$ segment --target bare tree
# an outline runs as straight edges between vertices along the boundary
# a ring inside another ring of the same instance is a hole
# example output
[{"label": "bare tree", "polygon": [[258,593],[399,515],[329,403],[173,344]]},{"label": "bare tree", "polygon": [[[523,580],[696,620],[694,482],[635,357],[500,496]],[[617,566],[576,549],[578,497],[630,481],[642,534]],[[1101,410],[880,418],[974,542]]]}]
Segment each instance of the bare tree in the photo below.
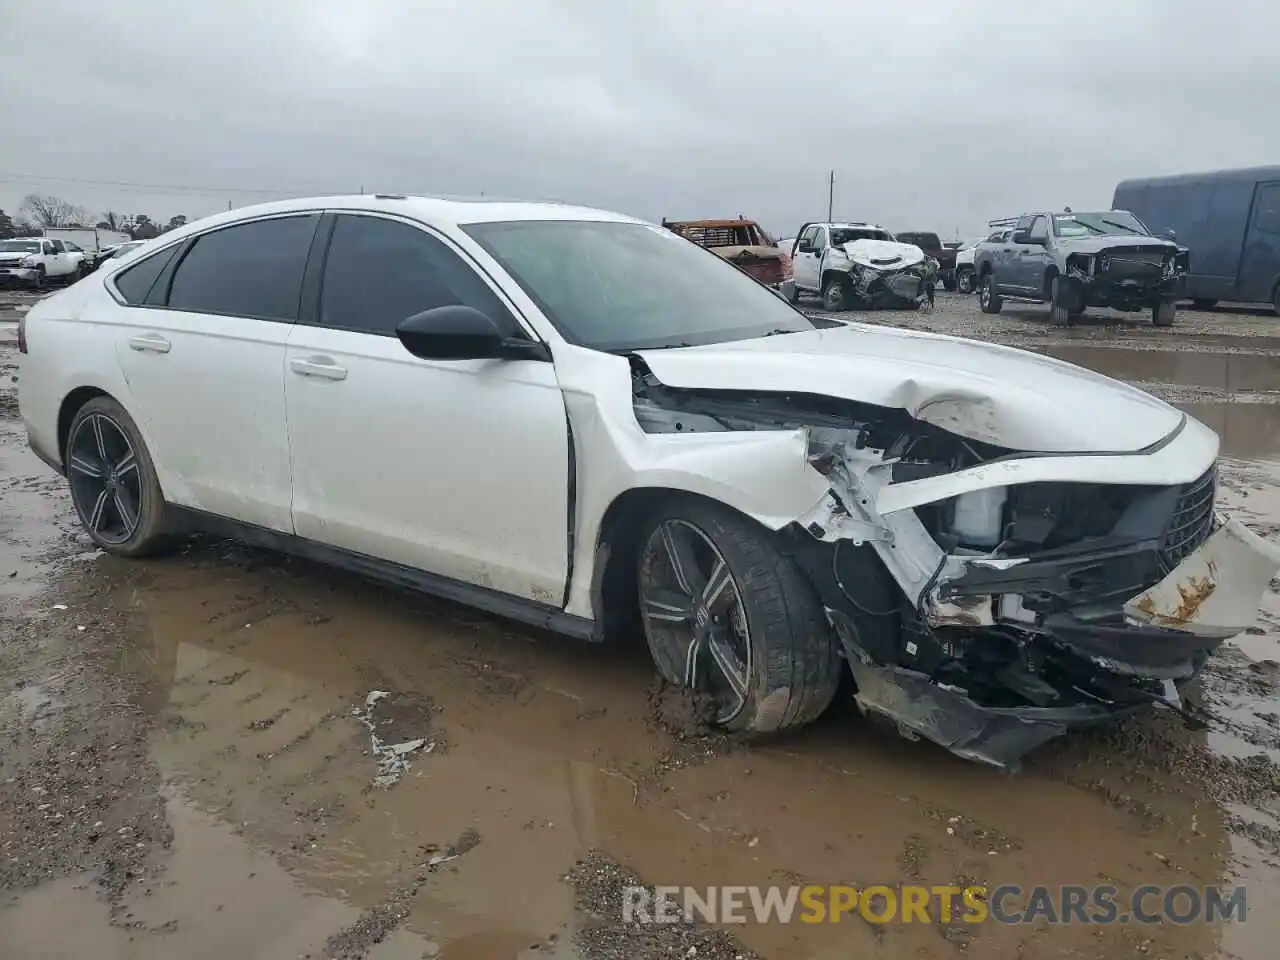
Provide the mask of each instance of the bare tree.
[{"label": "bare tree", "polygon": [[82,225],[88,218],[85,210],[60,198],[48,195],[30,194],[25,197],[20,211],[33,226],[40,228],[72,226]]}]

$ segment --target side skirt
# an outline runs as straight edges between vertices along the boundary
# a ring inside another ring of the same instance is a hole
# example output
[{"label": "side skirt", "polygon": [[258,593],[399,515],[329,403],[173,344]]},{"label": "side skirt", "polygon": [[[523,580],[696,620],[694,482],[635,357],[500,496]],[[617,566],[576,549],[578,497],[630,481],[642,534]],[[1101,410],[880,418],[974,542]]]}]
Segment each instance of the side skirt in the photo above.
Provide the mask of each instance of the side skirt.
[{"label": "side skirt", "polygon": [[594,620],[568,614],[559,608],[443,576],[288,534],[191,509],[170,506],[187,531],[207,533],[334,567],[413,592],[431,595],[537,628],[584,640],[599,640]]}]

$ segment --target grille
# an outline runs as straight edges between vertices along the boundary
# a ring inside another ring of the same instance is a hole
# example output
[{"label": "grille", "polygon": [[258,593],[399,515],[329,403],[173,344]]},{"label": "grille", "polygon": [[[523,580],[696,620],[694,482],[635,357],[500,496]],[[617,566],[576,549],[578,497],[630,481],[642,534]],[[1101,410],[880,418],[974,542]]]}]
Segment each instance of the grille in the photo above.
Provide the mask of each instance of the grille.
[{"label": "grille", "polygon": [[1161,549],[1161,558],[1166,574],[1208,538],[1214,527],[1214,504],[1216,492],[1217,463],[1196,480],[1182,487],[1177,504],[1163,539]]}]

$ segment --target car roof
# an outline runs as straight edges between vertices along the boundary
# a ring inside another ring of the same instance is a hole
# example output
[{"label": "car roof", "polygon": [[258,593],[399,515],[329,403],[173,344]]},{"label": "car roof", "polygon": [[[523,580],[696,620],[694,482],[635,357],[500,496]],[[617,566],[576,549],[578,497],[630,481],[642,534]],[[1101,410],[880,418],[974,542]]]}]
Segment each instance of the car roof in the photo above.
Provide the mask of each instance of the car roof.
[{"label": "car roof", "polygon": [[452,225],[509,221],[552,221],[645,222],[623,214],[551,201],[527,201],[486,198],[456,198],[413,196],[390,194],[305,197],[246,206],[198,220],[172,232],[174,236],[202,232],[211,227],[269,215],[320,209],[398,214],[436,225]]},{"label": "car roof", "polygon": [[864,229],[885,230],[882,226],[870,222],[852,221],[846,221],[844,222],[829,222],[821,225],[837,228]]}]

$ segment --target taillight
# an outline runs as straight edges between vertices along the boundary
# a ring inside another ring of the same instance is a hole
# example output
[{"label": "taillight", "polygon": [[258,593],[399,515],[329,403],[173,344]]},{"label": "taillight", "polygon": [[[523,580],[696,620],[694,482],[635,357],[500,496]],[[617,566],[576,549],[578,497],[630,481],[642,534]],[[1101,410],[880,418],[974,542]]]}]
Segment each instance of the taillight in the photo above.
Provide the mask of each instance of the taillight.
[{"label": "taillight", "polygon": [[27,354],[28,351],[26,337],[26,330],[27,314],[24,313],[19,319],[18,324],[17,343],[18,341],[18,350],[20,354]]}]

